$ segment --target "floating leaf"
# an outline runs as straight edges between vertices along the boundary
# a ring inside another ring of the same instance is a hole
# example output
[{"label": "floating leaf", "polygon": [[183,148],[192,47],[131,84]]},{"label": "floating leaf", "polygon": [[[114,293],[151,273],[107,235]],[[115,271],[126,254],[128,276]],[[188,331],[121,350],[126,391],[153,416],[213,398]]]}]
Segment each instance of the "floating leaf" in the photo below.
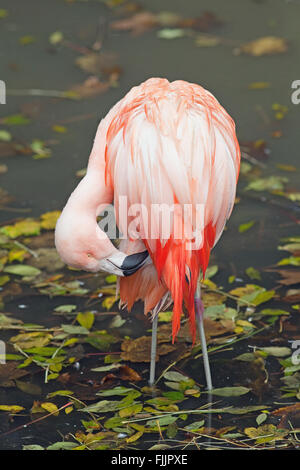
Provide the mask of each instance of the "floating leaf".
[{"label": "floating leaf", "polygon": [[15,114],[3,118],[2,117],[1,122],[7,125],[21,125],[28,124],[30,123],[30,119],[21,114]]},{"label": "floating leaf", "polygon": [[284,184],[289,181],[286,177],[276,176],[272,176],[264,178],[259,178],[249,183],[245,190],[264,191],[274,191],[283,190],[284,188]]},{"label": "floating leaf", "polygon": [[239,233],[243,233],[249,230],[255,223],[255,221],[251,220],[253,221],[250,221],[246,223],[240,225],[239,228]]},{"label": "floating leaf", "polygon": [[95,318],[94,314],[91,312],[88,311],[83,313],[79,312],[76,318],[76,319],[81,326],[89,330],[90,330],[94,322]]},{"label": "floating leaf", "polygon": [[41,273],[42,272],[38,269],[32,266],[27,265],[17,264],[18,265],[14,265],[6,266],[3,270],[3,272],[5,272],[16,275],[23,276],[35,277]]},{"label": "floating leaf", "polygon": [[278,54],[287,52],[288,48],[286,39],[278,37],[272,36],[268,36],[266,37],[262,37],[250,42],[245,44],[240,47],[240,51],[247,54],[258,57],[260,56]]},{"label": "floating leaf", "polygon": [[0,141],[7,142],[11,141],[12,140],[12,136],[11,133],[5,130],[0,130]]},{"label": "floating leaf", "polygon": [[60,31],[55,31],[49,36],[49,40],[50,44],[54,45],[55,46],[62,42],[64,38],[63,33]]},{"label": "floating leaf", "polygon": [[259,349],[265,352],[269,355],[277,357],[285,357],[291,354],[291,349],[287,347],[279,347],[273,346],[271,347],[260,347]]},{"label": "floating leaf", "polygon": [[50,211],[52,212],[47,212],[41,215],[41,222],[40,224],[42,228],[47,230],[51,230],[55,229],[56,224],[58,219],[61,214],[61,212],[59,211]]},{"label": "floating leaf", "polygon": [[261,280],[261,276],[259,271],[256,269],[252,267],[250,267],[246,269],[246,274],[252,279]]},{"label": "floating leaf", "polygon": [[54,416],[58,416],[59,415],[59,411],[57,406],[53,403],[49,402],[45,402],[40,404],[41,408],[42,408],[50,413],[53,413]]},{"label": "floating leaf", "polygon": [[61,326],[64,332],[74,335],[73,334],[85,335],[89,334],[89,330],[86,328],[82,326],[63,324]]},{"label": "floating leaf", "polygon": [[211,393],[214,395],[221,396],[229,397],[232,396],[240,396],[248,393],[251,389],[241,386],[237,386],[239,387],[226,387],[213,389]]},{"label": "floating leaf", "polygon": [[0,405],[0,411],[8,411],[12,413],[17,413],[25,409],[24,407],[17,405]]},{"label": "floating leaf", "polygon": [[171,28],[166,28],[158,31],[157,34],[158,38],[163,39],[168,39],[168,40],[172,39],[176,39],[184,37],[186,34],[186,33],[184,29],[176,28],[169,29]]}]

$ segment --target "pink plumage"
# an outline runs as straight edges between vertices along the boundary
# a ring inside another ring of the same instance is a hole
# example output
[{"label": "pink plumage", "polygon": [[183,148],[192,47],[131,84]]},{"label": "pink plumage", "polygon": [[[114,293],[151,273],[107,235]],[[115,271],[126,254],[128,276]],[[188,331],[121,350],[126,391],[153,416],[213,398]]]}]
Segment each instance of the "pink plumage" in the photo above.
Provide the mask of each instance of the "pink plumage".
[{"label": "pink plumage", "polygon": [[[129,254],[148,250],[152,259],[131,276],[120,278],[120,302],[130,308],[139,298],[145,302],[145,313],[162,307],[168,300],[168,293],[174,301],[173,318],[173,341],[178,332],[184,303],[189,316],[192,334],[195,338],[195,321],[194,296],[200,269],[205,276],[211,250],[221,235],[233,208],[240,163],[240,152],[234,122],[212,94],[198,85],[180,81],[170,82],[166,79],[152,78],[133,88],[111,110],[99,125],[88,166],[87,174],[71,196],[58,223],[56,234],[56,245],[63,259],[68,263],[84,269],[96,271],[103,268],[96,262],[105,259],[117,251],[103,233],[92,227],[101,206],[114,201],[117,223],[125,238],[120,245],[121,252]],[[139,213],[138,237],[132,237],[128,228],[134,217],[134,213],[118,214],[122,197],[127,199],[127,209],[140,205],[148,210]],[[170,224],[162,224],[160,212],[152,209],[161,205],[172,206],[183,209],[172,212]],[[192,250],[190,243],[195,241],[194,233],[198,233],[196,246]],[[181,237],[177,236],[176,230],[183,226]],[[84,220],[90,228],[84,233]],[[66,225],[72,223],[72,232]],[[201,217],[197,216],[199,207]],[[186,206],[190,212],[184,212]]]}]

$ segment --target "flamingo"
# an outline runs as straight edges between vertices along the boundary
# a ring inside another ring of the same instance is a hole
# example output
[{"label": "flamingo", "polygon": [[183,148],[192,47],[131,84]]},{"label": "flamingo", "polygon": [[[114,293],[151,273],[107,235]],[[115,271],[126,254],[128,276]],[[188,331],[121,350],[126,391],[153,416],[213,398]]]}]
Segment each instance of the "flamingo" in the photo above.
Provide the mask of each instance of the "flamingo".
[{"label": "flamingo", "polygon": [[[199,85],[180,80],[171,82],[163,78],[150,78],[138,86],[133,87],[121,100],[117,102],[99,124],[89,159],[86,174],[69,198],[57,222],[55,233],[56,248],[63,261],[70,266],[92,272],[103,271],[117,275],[117,285],[120,296],[120,305],[130,310],[136,301],[144,300],[144,312],[152,315],[152,333],[150,375],[149,385],[154,385],[155,372],[157,325],[158,313],[173,302],[172,327],[172,341],[174,342],[180,328],[180,321],[184,305],[188,316],[193,342],[198,328],[202,348],[207,390],[213,389],[203,322],[203,306],[200,281],[205,275],[211,251],[219,239],[233,208],[240,165],[240,151],[233,120],[213,95]],[[113,202],[115,211],[116,223],[122,234],[120,245],[116,247],[97,221],[98,214]],[[162,220],[168,222],[162,229],[161,212],[153,209],[162,206],[174,209]],[[137,205],[141,208],[136,222],[134,209]]]}]

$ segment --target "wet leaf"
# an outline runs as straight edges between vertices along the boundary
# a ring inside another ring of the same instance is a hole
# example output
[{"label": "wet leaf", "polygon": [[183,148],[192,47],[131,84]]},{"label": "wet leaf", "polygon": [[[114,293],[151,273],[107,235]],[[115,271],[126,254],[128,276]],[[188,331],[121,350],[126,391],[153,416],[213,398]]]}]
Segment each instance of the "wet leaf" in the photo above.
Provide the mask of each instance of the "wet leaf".
[{"label": "wet leaf", "polygon": [[288,182],[288,180],[286,177],[276,176],[272,175],[272,176],[264,178],[259,178],[249,183],[245,189],[245,190],[264,191],[280,191],[284,189],[284,184]]},{"label": "wet leaf", "polygon": [[24,276],[35,277],[41,273],[42,272],[38,269],[32,266],[19,264],[14,265],[6,266],[3,270],[3,272],[7,272],[7,273],[16,275],[20,276]]},{"label": "wet leaf", "polygon": [[239,228],[239,233],[243,233],[247,231],[251,228],[252,228],[255,223],[255,221],[251,220],[253,221],[250,221],[246,223],[240,225]]},{"label": "wet leaf", "polygon": [[262,37],[250,42],[246,43],[240,47],[240,51],[247,54],[258,57],[260,56],[278,54],[287,52],[288,46],[286,39],[278,37],[272,36],[268,36],[266,37]]},{"label": "wet leaf", "polygon": [[55,46],[62,42],[64,38],[63,33],[60,31],[55,31],[49,36],[49,40],[50,44]]},{"label": "wet leaf", "polygon": [[258,415],[256,419],[256,421],[258,425],[258,426],[262,424],[267,418],[267,414],[266,413],[262,413]]},{"label": "wet leaf", "polygon": [[120,417],[123,418],[129,417],[133,416],[142,411],[143,407],[143,405],[139,403],[135,404],[134,404],[120,410],[119,413]]},{"label": "wet leaf", "polygon": [[205,422],[205,420],[200,420],[202,421],[196,421],[188,425],[183,428],[186,431],[194,431],[198,430],[204,426]]},{"label": "wet leaf", "polygon": [[40,406],[45,410],[50,413],[53,413],[54,416],[58,416],[59,414],[58,408],[57,407],[54,403],[48,402],[45,402],[40,404]]},{"label": "wet leaf", "polygon": [[11,133],[5,130],[0,130],[0,141],[7,142],[11,141],[12,140],[12,136]]},{"label": "wet leaf", "polygon": [[165,373],[164,374],[164,378],[167,380],[177,382],[186,381],[191,380],[186,376],[185,376],[182,374],[175,371],[169,371]]},{"label": "wet leaf", "polygon": [[278,429],[275,425],[271,424],[265,424],[257,428],[251,427],[244,429],[244,433],[251,438],[256,439],[256,443],[259,444],[276,440],[281,440],[287,435],[289,431],[284,429]]},{"label": "wet leaf", "polygon": [[[150,362],[151,340],[151,336],[144,336],[133,340],[124,340],[121,345],[122,352],[121,356],[123,360],[127,360],[133,362]],[[158,337],[157,360],[160,355],[164,355],[170,352],[175,350],[175,346],[168,344],[160,343],[160,339]]]},{"label": "wet leaf", "polygon": [[250,267],[246,269],[246,274],[252,279],[261,280],[261,276],[259,271],[256,269],[252,267]]},{"label": "wet leaf", "polygon": [[64,332],[65,332],[72,335],[74,334],[85,335],[89,334],[89,330],[86,328],[82,326],[72,325],[66,324],[62,324],[61,326]]},{"label": "wet leaf", "polygon": [[158,25],[158,21],[157,16],[147,11],[143,11],[135,14],[131,17],[115,21],[110,24],[110,28],[114,30],[123,31],[130,31],[134,35],[139,35],[149,30]]},{"label": "wet leaf", "polygon": [[42,390],[40,386],[29,382],[24,382],[19,380],[15,380],[17,388],[23,392],[31,395],[35,395],[40,396],[42,392]]},{"label": "wet leaf", "polygon": [[30,119],[21,114],[15,114],[2,118],[0,121],[1,122],[6,125],[25,125],[30,123]]},{"label": "wet leaf", "polygon": [[19,43],[23,46],[28,45],[33,43],[37,40],[36,39],[34,36],[30,35],[25,35],[21,37],[20,36]]},{"label": "wet leaf", "polygon": [[63,441],[61,442],[57,442],[47,447],[47,450],[71,450],[78,446],[78,443]]},{"label": "wet leaf", "polygon": [[150,420],[146,422],[146,425],[151,427],[155,427],[159,425],[160,426],[164,426],[169,425],[177,421],[178,417],[178,416],[167,415],[167,416],[162,417],[155,419]]},{"label": "wet leaf", "polygon": [[21,333],[11,338],[10,337],[10,341],[20,348],[25,350],[30,348],[46,346],[50,341],[52,339],[52,335],[50,333],[44,332],[28,332],[24,333]]},{"label": "wet leaf", "polygon": [[270,82],[253,82],[249,84],[248,88],[254,90],[261,89],[265,89],[270,88]]},{"label": "wet leaf", "polygon": [[40,224],[43,229],[47,230],[51,230],[55,229],[56,223],[61,213],[61,211],[49,211],[51,212],[47,212],[41,215],[41,222]]},{"label": "wet leaf", "polygon": [[300,256],[296,257],[294,256],[292,256],[288,258],[285,258],[281,260],[276,264],[280,266],[286,265],[299,266],[300,266]]},{"label": "wet leaf", "polygon": [[279,347],[273,346],[271,347],[260,347],[259,349],[265,352],[269,355],[277,357],[285,357],[291,354],[291,349],[287,347]]},{"label": "wet leaf", "polygon": [[0,411],[8,411],[12,413],[17,413],[25,409],[24,407],[17,405],[0,405]]},{"label": "wet leaf", "polygon": [[251,389],[241,386],[237,386],[239,387],[226,387],[213,389],[212,392],[213,395],[229,397],[232,396],[240,396],[248,393]]},{"label": "wet leaf", "polygon": [[176,28],[166,28],[158,31],[157,34],[158,38],[162,39],[166,39],[168,40],[172,39],[176,39],[184,37],[186,34],[185,30],[184,29]]},{"label": "wet leaf", "polygon": [[88,312],[81,313],[83,312],[79,312],[76,318],[76,319],[81,326],[89,330],[92,328],[95,319],[95,315],[91,312],[88,311]]}]

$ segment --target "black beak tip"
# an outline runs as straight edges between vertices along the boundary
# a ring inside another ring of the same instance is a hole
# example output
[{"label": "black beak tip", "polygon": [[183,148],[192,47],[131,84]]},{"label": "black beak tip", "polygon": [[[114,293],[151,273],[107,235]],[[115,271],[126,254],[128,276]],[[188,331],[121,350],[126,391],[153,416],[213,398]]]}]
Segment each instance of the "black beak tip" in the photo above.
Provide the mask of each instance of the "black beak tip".
[{"label": "black beak tip", "polygon": [[148,250],[141,252],[126,256],[120,268],[123,272],[125,277],[133,274],[139,269],[143,266],[146,260],[149,255]]}]

